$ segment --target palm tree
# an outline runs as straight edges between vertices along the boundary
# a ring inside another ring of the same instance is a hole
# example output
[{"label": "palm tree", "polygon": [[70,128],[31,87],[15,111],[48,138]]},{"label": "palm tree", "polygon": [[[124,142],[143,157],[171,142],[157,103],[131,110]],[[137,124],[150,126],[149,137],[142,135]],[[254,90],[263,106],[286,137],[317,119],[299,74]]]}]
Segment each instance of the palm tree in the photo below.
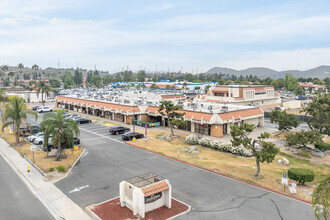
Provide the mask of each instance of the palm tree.
[{"label": "palm tree", "polygon": [[44,81],[39,81],[37,85],[36,83],[36,93],[38,98],[40,93],[41,93],[41,97],[42,105],[44,105],[44,102],[43,99],[45,93],[46,97],[48,97],[50,91],[52,91],[52,88],[50,86],[46,85]]},{"label": "palm tree", "polygon": [[187,82],[184,82],[182,87],[184,91],[184,93],[186,93],[187,87],[188,86]]},{"label": "palm tree", "polygon": [[35,72],[36,76],[39,68],[39,66],[37,64],[34,64],[32,67],[32,68]]},{"label": "palm tree", "polygon": [[[17,143],[19,143],[19,140],[20,126],[24,120],[25,119],[26,119],[28,114],[33,115],[35,116],[35,120],[37,120],[38,115],[36,112],[32,111],[27,111],[26,109],[26,105],[23,98],[15,96],[12,96],[8,98],[8,102],[5,107],[4,116],[3,114],[4,121],[7,121],[8,119],[13,120],[3,124],[2,129],[2,131],[7,127],[10,125],[13,125]],[[31,126],[27,123],[25,123],[27,126],[31,128]]]},{"label": "palm tree", "polygon": [[74,141],[74,137],[79,135],[79,128],[77,123],[72,119],[68,118],[64,118],[64,113],[63,111],[59,111],[57,112],[52,112],[48,113],[43,117],[43,121],[40,124],[40,129],[45,132],[44,133],[44,147],[46,147],[47,148],[50,135],[52,135],[52,142],[54,146],[57,146],[57,153],[56,160],[59,161],[61,156],[63,158],[64,154],[61,154],[61,147],[66,148],[64,147],[68,145],[72,146]]},{"label": "palm tree", "polygon": [[21,79],[23,79],[22,68],[23,70],[24,66],[21,62],[20,64],[19,62],[18,67],[20,70],[19,71],[21,75]]}]

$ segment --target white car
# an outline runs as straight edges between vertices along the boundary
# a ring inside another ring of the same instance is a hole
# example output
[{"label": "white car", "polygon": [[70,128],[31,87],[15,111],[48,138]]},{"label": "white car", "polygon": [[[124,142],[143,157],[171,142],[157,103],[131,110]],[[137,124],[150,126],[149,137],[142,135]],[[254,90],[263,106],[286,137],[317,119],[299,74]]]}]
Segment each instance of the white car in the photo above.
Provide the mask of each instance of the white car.
[{"label": "white car", "polygon": [[44,133],[42,132],[38,132],[40,133],[37,133],[28,137],[27,139],[29,142],[33,142],[35,139],[36,138],[43,137],[44,135]]},{"label": "white car", "polygon": [[38,113],[51,112],[53,112],[53,109],[49,107],[45,106],[41,106],[43,107],[39,107],[37,110]]}]

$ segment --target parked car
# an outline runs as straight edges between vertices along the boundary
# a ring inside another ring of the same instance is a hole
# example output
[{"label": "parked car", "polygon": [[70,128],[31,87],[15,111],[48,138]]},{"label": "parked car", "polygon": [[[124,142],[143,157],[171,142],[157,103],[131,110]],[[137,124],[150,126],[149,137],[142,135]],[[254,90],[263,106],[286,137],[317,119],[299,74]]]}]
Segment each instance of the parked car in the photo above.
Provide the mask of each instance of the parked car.
[{"label": "parked car", "polygon": [[38,136],[40,137],[36,137],[33,141],[34,144],[39,145],[43,144],[44,138],[44,136]]},{"label": "parked car", "polygon": [[53,109],[49,107],[45,106],[41,106],[43,107],[39,107],[37,110],[38,113],[51,112],[53,112]]},{"label": "parked car", "polygon": [[128,132],[122,135],[122,137],[123,140],[131,140],[135,137],[136,139],[143,138],[144,136],[143,134],[134,132]]},{"label": "parked car", "polygon": [[92,121],[90,119],[82,118],[76,118],[75,121],[79,124],[91,123]]},{"label": "parked car", "polygon": [[110,127],[109,132],[110,133],[114,135],[122,134],[130,131],[130,129],[126,127],[120,126],[113,126],[115,127]]},{"label": "parked car", "polygon": [[32,134],[31,135],[35,134],[39,132],[39,126],[37,125],[32,125],[30,129],[30,127],[24,128],[20,128],[20,136],[24,136],[28,135]]},{"label": "parked car", "polygon": [[[51,140],[51,137],[48,142],[48,145],[47,150],[50,151],[55,148],[57,148],[57,146],[54,146]],[[74,145],[79,145],[80,143],[80,139],[76,137],[74,139]],[[67,145],[66,148],[66,149],[71,148],[73,148],[73,146],[71,146]]]},{"label": "parked car", "polygon": [[67,112],[64,112],[64,116],[62,117],[66,118],[71,116],[71,114]]},{"label": "parked car", "polygon": [[34,111],[37,111],[38,108],[42,106],[36,106],[32,107],[33,112]]},{"label": "parked car", "polygon": [[35,138],[42,137],[44,136],[44,133],[42,132],[38,132],[40,133],[37,133],[28,137],[27,139],[29,142],[33,142]]},{"label": "parked car", "polygon": [[298,95],[298,97],[297,95],[295,99],[298,100],[306,100],[307,98],[307,97],[302,95]]}]

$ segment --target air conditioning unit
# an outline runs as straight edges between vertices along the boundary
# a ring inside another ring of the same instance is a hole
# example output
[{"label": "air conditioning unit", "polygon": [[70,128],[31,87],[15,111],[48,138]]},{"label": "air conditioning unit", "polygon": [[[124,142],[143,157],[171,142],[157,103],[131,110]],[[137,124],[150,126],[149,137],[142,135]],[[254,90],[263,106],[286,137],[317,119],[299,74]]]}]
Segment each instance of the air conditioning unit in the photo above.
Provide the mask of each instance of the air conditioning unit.
[{"label": "air conditioning unit", "polygon": [[212,106],[208,106],[207,110],[208,108],[208,110],[212,110]]}]

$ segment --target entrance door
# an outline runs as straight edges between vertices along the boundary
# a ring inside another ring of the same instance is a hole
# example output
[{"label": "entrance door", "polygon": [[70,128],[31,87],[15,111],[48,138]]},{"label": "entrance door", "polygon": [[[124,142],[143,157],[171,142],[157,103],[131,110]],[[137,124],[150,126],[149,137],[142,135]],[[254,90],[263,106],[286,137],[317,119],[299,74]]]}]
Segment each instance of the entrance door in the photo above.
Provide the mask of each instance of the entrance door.
[{"label": "entrance door", "polygon": [[227,123],[226,123],[224,124],[223,125],[223,134],[227,134]]}]

